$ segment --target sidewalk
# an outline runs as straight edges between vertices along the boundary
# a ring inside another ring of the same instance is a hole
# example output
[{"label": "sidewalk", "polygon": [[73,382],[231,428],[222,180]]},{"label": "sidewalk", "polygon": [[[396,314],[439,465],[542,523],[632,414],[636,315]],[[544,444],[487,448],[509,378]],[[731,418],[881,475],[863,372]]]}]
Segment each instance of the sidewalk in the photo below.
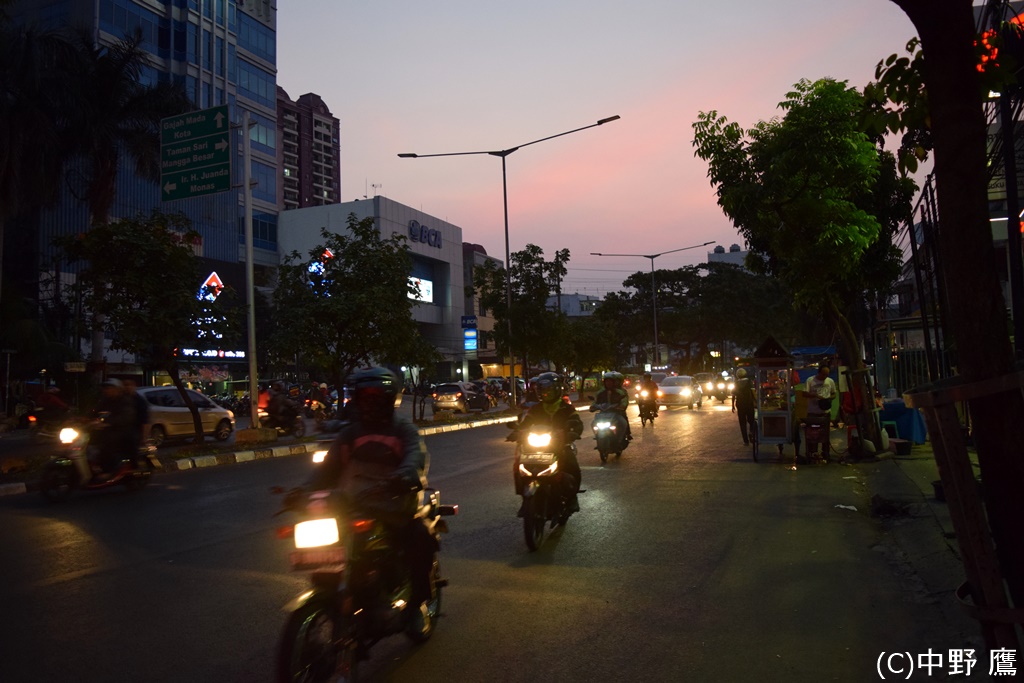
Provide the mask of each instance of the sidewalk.
[{"label": "sidewalk", "polygon": [[936,499],[934,483],[939,477],[931,442],[913,446],[909,455],[901,456],[886,452],[881,454],[876,462],[862,462],[853,467],[863,473],[871,500],[871,515],[880,520],[895,549],[895,555],[888,558],[896,570],[903,574],[908,599],[937,604],[946,623],[935,627],[946,638],[953,637],[954,642],[935,642],[936,650],[965,647],[983,651],[985,647],[978,622],[968,616],[959,603],[954,591],[966,578],[959,547],[947,504]]}]

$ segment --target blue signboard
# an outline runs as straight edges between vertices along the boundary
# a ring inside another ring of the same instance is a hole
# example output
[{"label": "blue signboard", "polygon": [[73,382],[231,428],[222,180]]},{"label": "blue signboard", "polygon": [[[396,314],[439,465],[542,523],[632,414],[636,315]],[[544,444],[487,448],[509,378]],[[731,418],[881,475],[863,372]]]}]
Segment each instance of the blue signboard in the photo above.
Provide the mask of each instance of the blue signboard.
[{"label": "blue signboard", "polygon": [[477,329],[464,329],[464,350],[477,350]]},{"label": "blue signboard", "polygon": [[477,317],[473,315],[468,316],[461,316],[461,326],[464,328],[477,328]]}]

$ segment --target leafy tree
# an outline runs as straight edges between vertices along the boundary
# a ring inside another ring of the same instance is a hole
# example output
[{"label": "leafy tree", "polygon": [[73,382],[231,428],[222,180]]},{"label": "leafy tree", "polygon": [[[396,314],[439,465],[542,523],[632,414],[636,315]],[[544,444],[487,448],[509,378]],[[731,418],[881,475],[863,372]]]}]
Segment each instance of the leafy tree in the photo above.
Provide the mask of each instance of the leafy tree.
[{"label": "leafy tree", "polygon": [[149,361],[152,366],[166,371],[192,413],[196,444],[203,443],[201,419],[181,380],[179,348],[215,348],[217,338],[236,329],[224,292],[211,303],[201,285],[202,275],[193,247],[199,238],[185,215],[154,212],[149,218],[124,219],[93,226],[92,230],[58,240],[70,261],[83,264],[75,283],[93,316],[101,316],[112,338],[112,347],[130,352]]},{"label": "leafy tree", "polygon": [[[845,357],[854,370],[854,377],[867,378],[857,334],[849,320],[846,305],[854,291],[863,296],[865,270],[871,259],[891,259],[894,273],[899,264],[895,250],[871,250],[885,232],[874,212],[880,203],[876,193],[882,165],[881,155],[858,124],[864,97],[843,82],[825,78],[814,83],[802,79],[780,104],[785,118],[759,122],[747,132],[714,112],[701,113],[694,126],[696,155],[709,162],[709,178],[717,190],[719,204],[744,236],[751,250],[746,263],[756,272],[775,275],[793,294],[797,305],[826,316],[835,330]],[[862,422],[871,441],[878,442],[877,426],[871,416],[869,402],[864,402]],[[909,194],[885,197],[903,201],[889,212],[904,218],[909,215]]]},{"label": "leafy tree", "polygon": [[277,328],[272,344],[281,355],[291,356],[297,353],[324,370],[337,387],[354,369],[370,363],[427,365],[438,358],[437,352],[424,341],[412,316],[414,286],[409,280],[412,264],[405,238],[396,234],[383,239],[371,218],[360,220],[350,213],[345,234],[321,230],[322,243],[310,250],[305,258],[296,251],[284,258],[273,297]]},{"label": "leafy tree", "polygon": [[[511,341],[512,349],[521,359],[525,372],[531,359],[551,358],[560,354],[564,357],[566,352],[564,328],[560,325],[561,313],[547,308],[548,299],[552,296],[552,290],[566,273],[565,264],[571,259],[568,248],[557,251],[552,261],[545,261],[542,248],[529,243],[525,249],[511,254],[511,280],[513,337]],[[505,270],[489,262],[474,272],[474,286],[479,291],[482,306],[493,313],[496,322],[492,335],[499,352],[509,357],[509,311],[507,303]]]},{"label": "leafy tree", "polygon": [[619,367],[621,363],[620,346],[616,341],[615,324],[604,317],[594,315],[574,319],[568,322],[568,337],[572,348],[571,361],[567,366],[572,368],[575,373],[581,377],[580,394],[582,395],[585,382],[588,377],[599,374],[601,370]]},{"label": "leafy tree", "polygon": [[[908,90],[910,94],[926,93],[926,125],[934,149],[936,192],[942,224],[938,240],[948,303],[947,318],[956,344],[959,372],[965,382],[978,382],[1009,376],[1014,370],[1014,352],[1010,342],[1005,303],[995,268],[989,267],[993,245],[987,198],[986,122],[982,103],[988,92],[979,63],[974,11],[972,0],[894,0],[915,25],[925,58],[916,65],[923,90]],[[1016,528],[1024,513],[1024,459],[1015,456],[1024,448],[1024,438],[1017,426],[1024,417],[1024,394],[1008,384],[1008,388],[969,400],[981,474],[985,482],[984,502],[1002,572],[1015,605],[1024,604],[1024,539]],[[921,108],[909,107],[909,119],[893,121],[896,130],[913,130],[915,117],[921,119]],[[984,9],[999,21],[1013,7],[1007,2],[990,2]],[[898,91],[888,92],[897,104],[907,104]]]}]

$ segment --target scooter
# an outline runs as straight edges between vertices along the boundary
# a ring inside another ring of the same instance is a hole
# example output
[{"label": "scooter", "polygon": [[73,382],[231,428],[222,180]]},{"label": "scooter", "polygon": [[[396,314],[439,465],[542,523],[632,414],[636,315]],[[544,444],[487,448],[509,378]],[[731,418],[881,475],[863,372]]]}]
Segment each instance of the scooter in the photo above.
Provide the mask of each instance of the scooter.
[{"label": "scooter", "polygon": [[[442,590],[448,582],[441,577],[436,551],[431,568],[431,596],[423,606],[411,603],[412,579],[402,550],[381,519],[389,515],[381,512],[389,499],[399,500],[410,491],[397,491],[392,483],[384,481],[354,497],[344,498],[335,492],[294,490],[287,493],[283,510],[299,514],[298,524],[280,531],[279,536],[293,540],[294,547],[289,556],[292,571],[310,572],[310,587],[284,607],[289,615],[278,647],[276,681],[355,681],[360,662],[368,658],[370,647],[385,637],[404,632],[412,641],[423,642],[432,635],[441,612]],[[448,530],[444,517],[458,514],[458,505],[441,505],[439,491],[425,489],[424,503],[419,512],[439,550],[440,534]],[[422,618],[417,624],[416,610]]]},{"label": "scooter", "polygon": [[75,490],[100,490],[122,485],[130,491],[138,490],[146,486],[154,470],[159,469],[160,464],[156,457],[156,447],[149,443],[141,447],[137,453],[125,453],[112,472],[103,472],[95,462],[99,454],[98,446],[92,443],[94,434],[99,430],[108,428],[102,419],[90,423],[64,426],[58,433],[62,451],[45,466],[39,484],[41,494],[52,503],[66,500]]},{"label": "scooter", "polygon": [[297,438],[302,438],[305,434],[305,423],[301,414],[296,415],[287,425],[283,425],[275,423],[264,409],[258,409],[258,417],[260,426],[264,428],[274,428],[280,436],[286,436],[293,435]]},{"label": "scooter", "polygon": [[[517,443],[514,465],[517,490],[523,500],[520,515],[523,520],[525,541],[530,550],[537,550],[545,537],[545,525],[550,521],[550,527],[565,526],[572,513],[570,502],[571,491],[575,491],[578,483],[572,475],[559,468],[560,457],[568,448],[572,451],[570,455],[575,456],[576,448],[574,443],[565,444],[547,427],[533,426],[527,430],[519,429],[511,435]],[[509,428],[516,430],[516,423],[508,423]]]},{"label": "scooter", "polygon": [[596,448],[599,452],[602,463],[606,463],[609,455],[621,456],[622,451],[630,444],[626,439],[627,428],[626,419],[621,413],[610,409],[610,403],[594,404],[590,408],[590,412],[598,412],[593,421],[592,428],[594,432],[596,442]]},{"label": "scooter", "polygon": [[642,389],[637,396],[637,403],[642,427],[646,426],[648,422],[652,425],[658,414],[658,399],[662,393],[659,389],[653,396],[648,389]]}]

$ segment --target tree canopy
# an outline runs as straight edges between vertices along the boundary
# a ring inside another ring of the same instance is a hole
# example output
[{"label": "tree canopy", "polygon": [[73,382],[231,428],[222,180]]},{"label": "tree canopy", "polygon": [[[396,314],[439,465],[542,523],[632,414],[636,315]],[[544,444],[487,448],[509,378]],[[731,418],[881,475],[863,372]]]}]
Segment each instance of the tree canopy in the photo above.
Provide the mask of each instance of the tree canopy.
[{"label": "tree canopy", "polygon": [[304,255],[294,252],[286,256],[279,270],[273,300],[276,332],[271,342],[275,350],[286,358],[300,353],[305,361],[321,369],[338,387],[354,369],[372,363],[398,364],[429,366],[438,359],[437,352],[421,336],[412,315],[414,286],[409,278],[412,268],[412,260],[404,236],[396,234],[383,238],[371,218],[360,219],[350,213],[344,234],[321,230],[322,242]]},{"label": "tree canopy", "polygon": [[[847,317],[847,305],[854,293],[862,299],[865,288],[884,289],[891,287],[900,266],[899,254],[892,246],[892,237],[909,210],[914,184],[892,171],[894,158],[879,151],[860,127],[864,97],[844,82],[824,78],[814,82],[801,80],[779,105],[785,117],[757,123],[748,132],[713,111],[701,114],[694,124],[696,155],[709,163],[708,175],[717,192],[719,204],[746,239],[750,248],[747,264],[755,271],[775,276],[792,292],[797,305],[829,317],[837,330],[849,363],[862,366],[857,337]],[[871,282],[864,275],[869,272],[877,276]]]}]

